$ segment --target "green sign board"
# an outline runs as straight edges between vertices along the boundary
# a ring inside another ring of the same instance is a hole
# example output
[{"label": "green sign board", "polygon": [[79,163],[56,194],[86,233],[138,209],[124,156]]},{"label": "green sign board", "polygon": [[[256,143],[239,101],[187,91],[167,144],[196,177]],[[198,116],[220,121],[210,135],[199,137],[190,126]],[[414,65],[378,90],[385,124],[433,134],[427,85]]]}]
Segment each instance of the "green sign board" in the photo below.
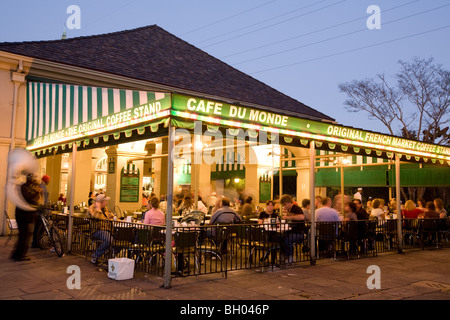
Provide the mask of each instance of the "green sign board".
[{"label": "green sign board", "polygon": [[266,181],[260,180],[259,187],[259,202],[262,203],[267,202],[265,201],[271,200],[271,181]]},{"label": "green sign board", "polygon": [[367,149],[377,149],[387,152],[404,154],[411,156],[435,158],[444,161],[450,161],[450,148],[444,146],[415,141],[379,133],[372,132],[334,124],[278,114],[264,110],[257,109],[194,97],[174,94],[172,102],[172,115],[207,122],[212,124],[239,127],[245,129],[265,130],[270,132],[312,140],[333,143]]},{"label": "green sign board", "polygon": [[140,190],[139,186],[140,178],[139,169],[136,168],[135,165],[128,164],[128,165],[122,168],[121,172],[120,195],[120,202],[139,202],[139,194]]}]

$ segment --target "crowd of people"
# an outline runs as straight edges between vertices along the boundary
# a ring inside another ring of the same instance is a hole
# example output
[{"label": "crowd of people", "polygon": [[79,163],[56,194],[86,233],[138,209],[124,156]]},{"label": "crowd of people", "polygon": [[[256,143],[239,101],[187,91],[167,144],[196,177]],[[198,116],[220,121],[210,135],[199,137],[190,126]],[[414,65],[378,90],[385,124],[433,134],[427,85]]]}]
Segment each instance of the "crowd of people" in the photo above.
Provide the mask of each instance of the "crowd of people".
[{"label": "crowd of people", "polygon": [[[194,211],[201,211],[204,215],[209,214],[213,217],[216,212],[224,212],[223,207],[227,207],[226,212],[231,210],[237,214],[242,222],[248,223],[256,220],[261,224],[267,219],[290,220],[288,213],[291,208],[284,206],[287,196],[285,195],[280,198],[266,201],[264,208],[254,204],[253,196],[241,197],[236,197],[233,202],[228,197],[218,196],[214,191],[205,201],[199,194],[197,207],[194,203],[194,195],[178,195],[174,197],[174,215],[185,216]],[[315,221],[348,221],[372,219],[376,220],[397,219],[397,204],[396,199],[391,199],[387,205],[385,200],[380,198],[369,199],[364,205],[358,189],[353,198],[345,195],[343,215],[340,205],[341,196],[337,195],[332,199],[328,197],[315,196]],[[427,201],[420,199],[416,202],[409,200],[401,204],[401,210],[402,218],[447,218],[447,212],[441,199],[437,198],[432,201]],[[162,216],[166,211],[166,203],[164,195],[159,199],[153,195],[146,202],[146,211],[143,216],[158,216],[159,223],[164,224]],[[289,198],[295,206],[294,213],[298,207],[303,221],[311,221],[310,209],[311,205],[310,199],[303,199],[299,204],[293,196]],[[226,204],[222,204],[224,199]]]},{"label": "crowd of people", "polygon": [[[204,201],[200,195],[195,206],[195,196],[190,194],[180,195],[175,195],[173,202],[174,214],[182,219],[195,212],[210,216],[209,225],[247,223],[255,221],[260,224],[270,221],[283,222],[306,222],[311,221],[311,201],[304,198],[300,204],[291,195],[283,195],[280,199],[266,201],[264,209],[255,205],[253,197],[236,197],[233,203],[229,197],[219,196],[214,192]],[[327,197],[316,196],[314,200],[315,208],[315,221],[321,222],[330,221],[351,221],[372,219],[376,220],[395,219],[397,215],[397,203],[393,198],[386,207],[384,199],[370,199],[364,206],[360,197],[351,198],[346,195],[344,203],[344,215],[340,209],[341,196],[337,195],[333,200]],[[435,199],[427,202],[421,199],[416,203],[410,200],[401,205],[402,218],[446,218],[447,214],[441,199]],[[165,196],[158,197],[152,194],[142,202],[145,207],[142,218],[143,224],[156,225],[165,225],[165,219],[167,204]],[[285,235],[282,241],[287,262],[292,261],[293,243],[303,240],[304,234],[301,229],[304,228],[304,224],[292,224],[291,229]],[[113,216],[106,206],[108,199],[104,194],[98,194],[93,200],[89,210],[92,217],[99,219],[113,219]],[[111,235],[105,230],[100,230],[93,236],[104,240],[103,245],[99,247],[92,257],[92,262],[96,263],[98,259],[110,245]],[[214,232],[214,227],[209,232]],[[207,236],[214,236],[212,233]]]}]

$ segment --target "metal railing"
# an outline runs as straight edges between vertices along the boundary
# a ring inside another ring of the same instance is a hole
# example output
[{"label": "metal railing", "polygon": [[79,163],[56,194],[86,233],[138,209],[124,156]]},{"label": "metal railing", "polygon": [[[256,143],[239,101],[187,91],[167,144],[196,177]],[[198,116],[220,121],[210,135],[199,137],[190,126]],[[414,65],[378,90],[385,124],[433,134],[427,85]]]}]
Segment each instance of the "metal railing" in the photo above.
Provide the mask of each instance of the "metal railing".
[{"label": "metal railing", "polygon": [[[316,222],[316,238],[311,242],[310,222],[262,224],[210,225],[190,225],[178,227],[172,229],[171,258],[173,276],[196,276],[213,273],[221,273],[225,278],[228,271],[257,268],[263,271],[275,267],[307,262],[311,260],[310,251],[311,243],[315,244],[316,259],[347,259],[368,256],[375,256],[379,253],[397,251],[398,245],[397,220],[362,220],[347,222]],[[119,221],[100,220],[73,217],[72,253],[83,255],[88,259],[100,248],[106,237],[109,238],[109,245],[99,262],[116,257],[127,257],[136,260],[135,269],[157,276],[164,276],[165,254],[165,227]],[[404,219],[402,223],[402,248],[407,249],[423,249],[428,246],[450,246],[449,228],[450,219]],[[55,219],[66,240],[68,216],[55,215]]]}]

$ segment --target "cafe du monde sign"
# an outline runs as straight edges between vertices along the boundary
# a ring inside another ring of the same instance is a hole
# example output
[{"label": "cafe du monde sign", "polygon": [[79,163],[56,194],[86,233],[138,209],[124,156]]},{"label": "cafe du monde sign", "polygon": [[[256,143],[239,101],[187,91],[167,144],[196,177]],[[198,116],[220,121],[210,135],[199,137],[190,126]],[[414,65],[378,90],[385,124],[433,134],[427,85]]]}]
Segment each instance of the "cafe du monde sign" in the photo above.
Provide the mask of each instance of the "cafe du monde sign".
[{"label": "cafe du monde sign", "polygon": [[[227,127],[237,127],[258,130],[263,130],[277,134],[339,144],[370,149],[379,149],[389,152],[397,152],[417,156],[436,158],[450,162],[450,148],[443,146],[425,143],[339,125],[275,113],[266,110],[237,105],[196,97],[177,94],[164,93],[159,95],[157,99],[150,99],[144,104],[137,103],[127,104],[118,112],[114,112],[73,125],[65,126],[48,134],[40,136],[36,135],[31,139],[27,139],[28,149],[35,150],[61,143],[83,139],[87,137],[116,132],[120,130],[136,128],[153,122],[167,119],[170,115],[196,121]],[[89,113],[89,107],[80,102],[79,107],[81,119],[81,111]],[[32,119],[28,119],[28,125],[30,129],[34,128]],[[69,114],[77,114],[77,109]],[[138,91],[132,94],[143,94]]]},{"label": "cafe du monde sign", "polygon": [[221,123],[233,126],[239,126],[250,123],[256,125],[257,129],[267,130],[278,133],[309,138],[331,142],[344,143],[358,147],[362,147],[383,149],[393,152],[405,152],[412,151],[413,154],[422,156],[435,157],[444,160],[450,161],[450,148],[444,146],[436,145],[368,131],[322,122],[273,113],[268,111],[241,106],[233,105],[221,102],[181,95],[174,95],[172,108],[175,110],[175,115],[188,118],[193,119],[192,114],[200,115],[195,119],[218,124]]}]

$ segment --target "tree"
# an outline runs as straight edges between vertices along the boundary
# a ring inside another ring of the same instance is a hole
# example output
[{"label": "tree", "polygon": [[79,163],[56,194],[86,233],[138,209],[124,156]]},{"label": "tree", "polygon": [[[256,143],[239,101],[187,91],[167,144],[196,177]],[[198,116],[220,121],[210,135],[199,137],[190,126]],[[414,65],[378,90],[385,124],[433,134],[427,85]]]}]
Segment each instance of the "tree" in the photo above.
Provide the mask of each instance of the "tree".
[{"label": "tree", "polygon": [[[433,58],[423,59],[416,57],[411,62],[399,61],[400,71],[393,77],[394,83],[391,85],[384,74],[377,74],[375,79],[355,80],[351,82],[340,84],[339,89],[348,96],[344,103],[348,112],[366,112],[370,119],[377,119],[385,126],[391,135],[397,135],[405,138],[448,146],[450,142],[449,124],[450,120],[450,71],[435,63]],[[423,195],[425,188],[419,188],[417,198]],[[409,198],[415,199],[414,190],[409,190]]]}]

